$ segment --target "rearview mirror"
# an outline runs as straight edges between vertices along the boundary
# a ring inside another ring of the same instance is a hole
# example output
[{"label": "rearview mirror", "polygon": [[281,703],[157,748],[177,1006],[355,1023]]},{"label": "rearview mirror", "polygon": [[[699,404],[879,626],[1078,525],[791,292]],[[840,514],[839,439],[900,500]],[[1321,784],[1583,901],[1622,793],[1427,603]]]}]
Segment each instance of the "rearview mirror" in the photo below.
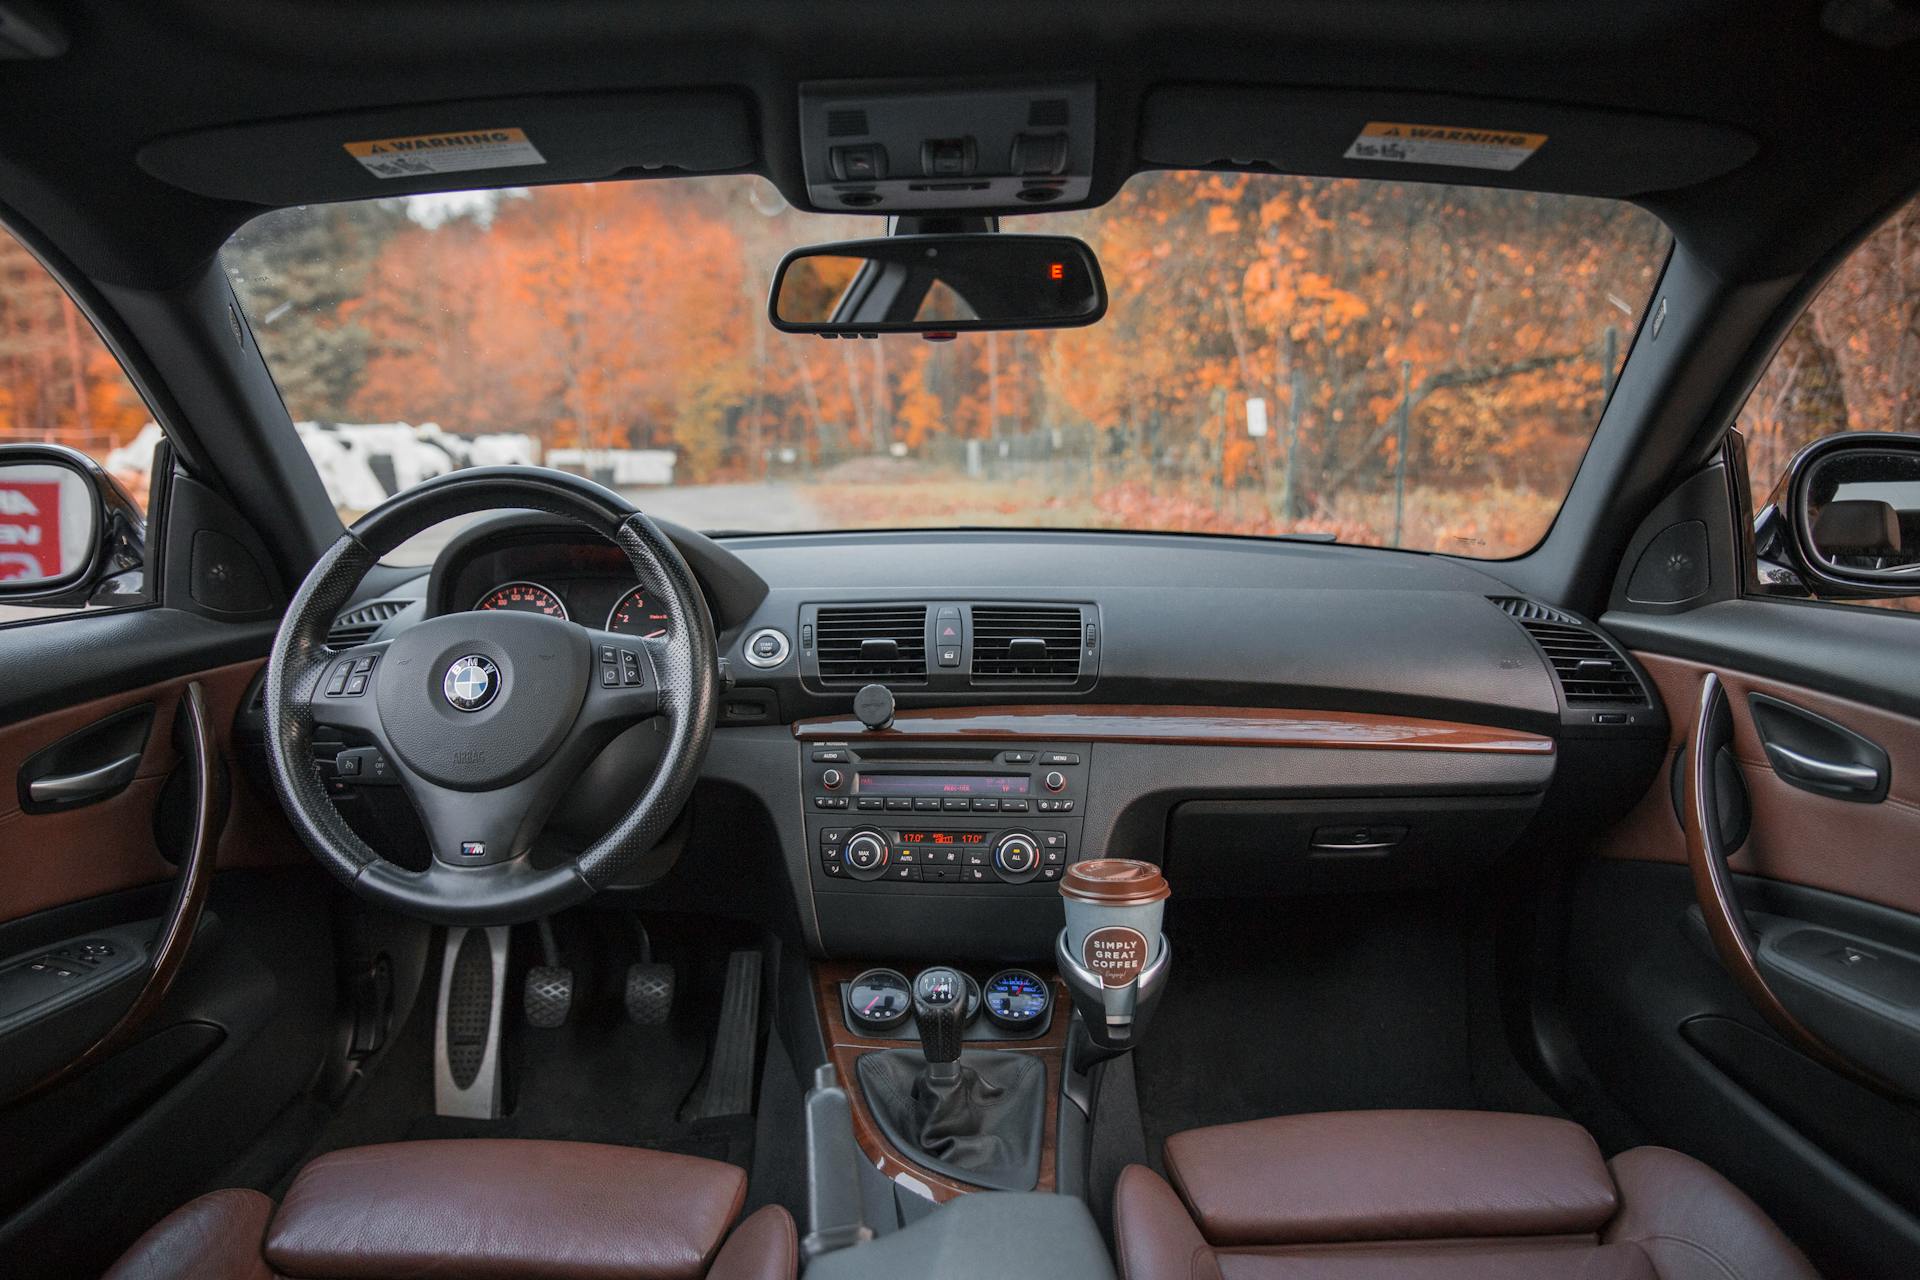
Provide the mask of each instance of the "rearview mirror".
[{"label": "rearview mirror", "polygon": [[781,331],[832,336],[887,333],[947,333],[1085,326],[1096,322],[1106,311],[1107,295],[1097,260],[1087,244],[1069,237],[979,234],[913,235],[808,246],[789,253],[779,265],[769,299],[770,322]]},{"label": "rearview mirror", "polygon": [[1920,436],[1885,433],[1846,433],[1817,441],[1796,455],[1772,504],[1784,521],[1788,538],[1792,568],[1803,576],[1816,596],[1839,597],[1920,595]]},{"label": "rearview mirror", "polygon": [[19,597],[43,595],[81,581],[96,564],[102,539],[103,513],[100,493],[78,455],[54,446],[14,445],[0,447],[0,596]]}]

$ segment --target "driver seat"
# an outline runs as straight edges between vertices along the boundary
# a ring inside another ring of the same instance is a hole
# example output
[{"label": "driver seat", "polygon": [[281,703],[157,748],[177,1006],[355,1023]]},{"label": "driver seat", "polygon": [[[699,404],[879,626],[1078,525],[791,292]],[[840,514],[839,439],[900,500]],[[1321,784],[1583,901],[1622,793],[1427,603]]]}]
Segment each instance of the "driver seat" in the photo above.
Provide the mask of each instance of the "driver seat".
[{"label": "driver seat", "polygon": [[733,1228],[745,1196],[747,1177],[736,1166],[694,1157],[599,1144],[525,1140],[461,1139],[395,1143],[336,1151],[306,1165],[280,1205],[252,1190],[218,1190],[194,1200],[150,1229],[108,1273],[107,1280],[391,1280],[429,1276],[466,1280],[795,1280],[798,1264],[797,1236],[790,1213],[767,1205]]}]

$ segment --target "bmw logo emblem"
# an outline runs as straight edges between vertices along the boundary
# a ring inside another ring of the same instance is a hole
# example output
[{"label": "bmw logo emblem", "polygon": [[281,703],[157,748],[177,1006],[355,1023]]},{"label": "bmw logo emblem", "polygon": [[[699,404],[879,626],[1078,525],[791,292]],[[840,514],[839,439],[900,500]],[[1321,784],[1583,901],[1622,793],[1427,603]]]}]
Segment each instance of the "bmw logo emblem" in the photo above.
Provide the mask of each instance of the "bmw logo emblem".
[{"label": "bmw logo emblem", "polygon": [[498,668],[492,661],[482,655],[468,655],[455,659],[443,677],[443,693],[448,703],[456,709],[465,712],[478,711],[492,703],[498,695],[502,683]]}]

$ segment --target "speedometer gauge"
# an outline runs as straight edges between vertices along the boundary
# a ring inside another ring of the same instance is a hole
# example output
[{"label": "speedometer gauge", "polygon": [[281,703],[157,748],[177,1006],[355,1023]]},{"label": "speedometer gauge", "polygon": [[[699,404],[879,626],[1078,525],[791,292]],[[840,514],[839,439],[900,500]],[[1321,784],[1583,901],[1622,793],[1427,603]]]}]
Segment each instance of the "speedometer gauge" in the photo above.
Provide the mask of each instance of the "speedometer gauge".
[{"label": "speedometer gauge", "polygon": [[564,605],[552,590],[540,584],[527,581],[515,581],[498,585],[485,594],[473,607],[477,610],[500,610],[536,613],[565,620],[569,617]]},{"label": "speedometer gauge", "polygon": [[664,638],[670,634],[671,622],[663,606],[656,603],[649,588],[642,586],[634,589],[621,598],[610,611],[605,629],[619,634],[642,636],[648,638]]}]

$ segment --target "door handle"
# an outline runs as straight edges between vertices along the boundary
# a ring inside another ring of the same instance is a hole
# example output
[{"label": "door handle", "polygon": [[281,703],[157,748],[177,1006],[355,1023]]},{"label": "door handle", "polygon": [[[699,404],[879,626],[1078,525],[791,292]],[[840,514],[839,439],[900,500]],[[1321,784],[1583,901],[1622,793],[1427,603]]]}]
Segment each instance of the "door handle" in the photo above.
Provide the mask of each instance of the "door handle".
[{"label": "door handle", "polygon": [[1869,766],[1823,760],[1772,741],[1763,741],[1763,748],[1777,773],[1825,789],[1835,789],[1870,794],[1881,788],[1880,770]]},{"label": "door handle", "polygon": [[132,780],[142,758],[140,753],[133,753],[94,769],[76,773],[38,778],[28,783],[29,798],[38,803],[69,805],[107,797],[121,790]]}]

